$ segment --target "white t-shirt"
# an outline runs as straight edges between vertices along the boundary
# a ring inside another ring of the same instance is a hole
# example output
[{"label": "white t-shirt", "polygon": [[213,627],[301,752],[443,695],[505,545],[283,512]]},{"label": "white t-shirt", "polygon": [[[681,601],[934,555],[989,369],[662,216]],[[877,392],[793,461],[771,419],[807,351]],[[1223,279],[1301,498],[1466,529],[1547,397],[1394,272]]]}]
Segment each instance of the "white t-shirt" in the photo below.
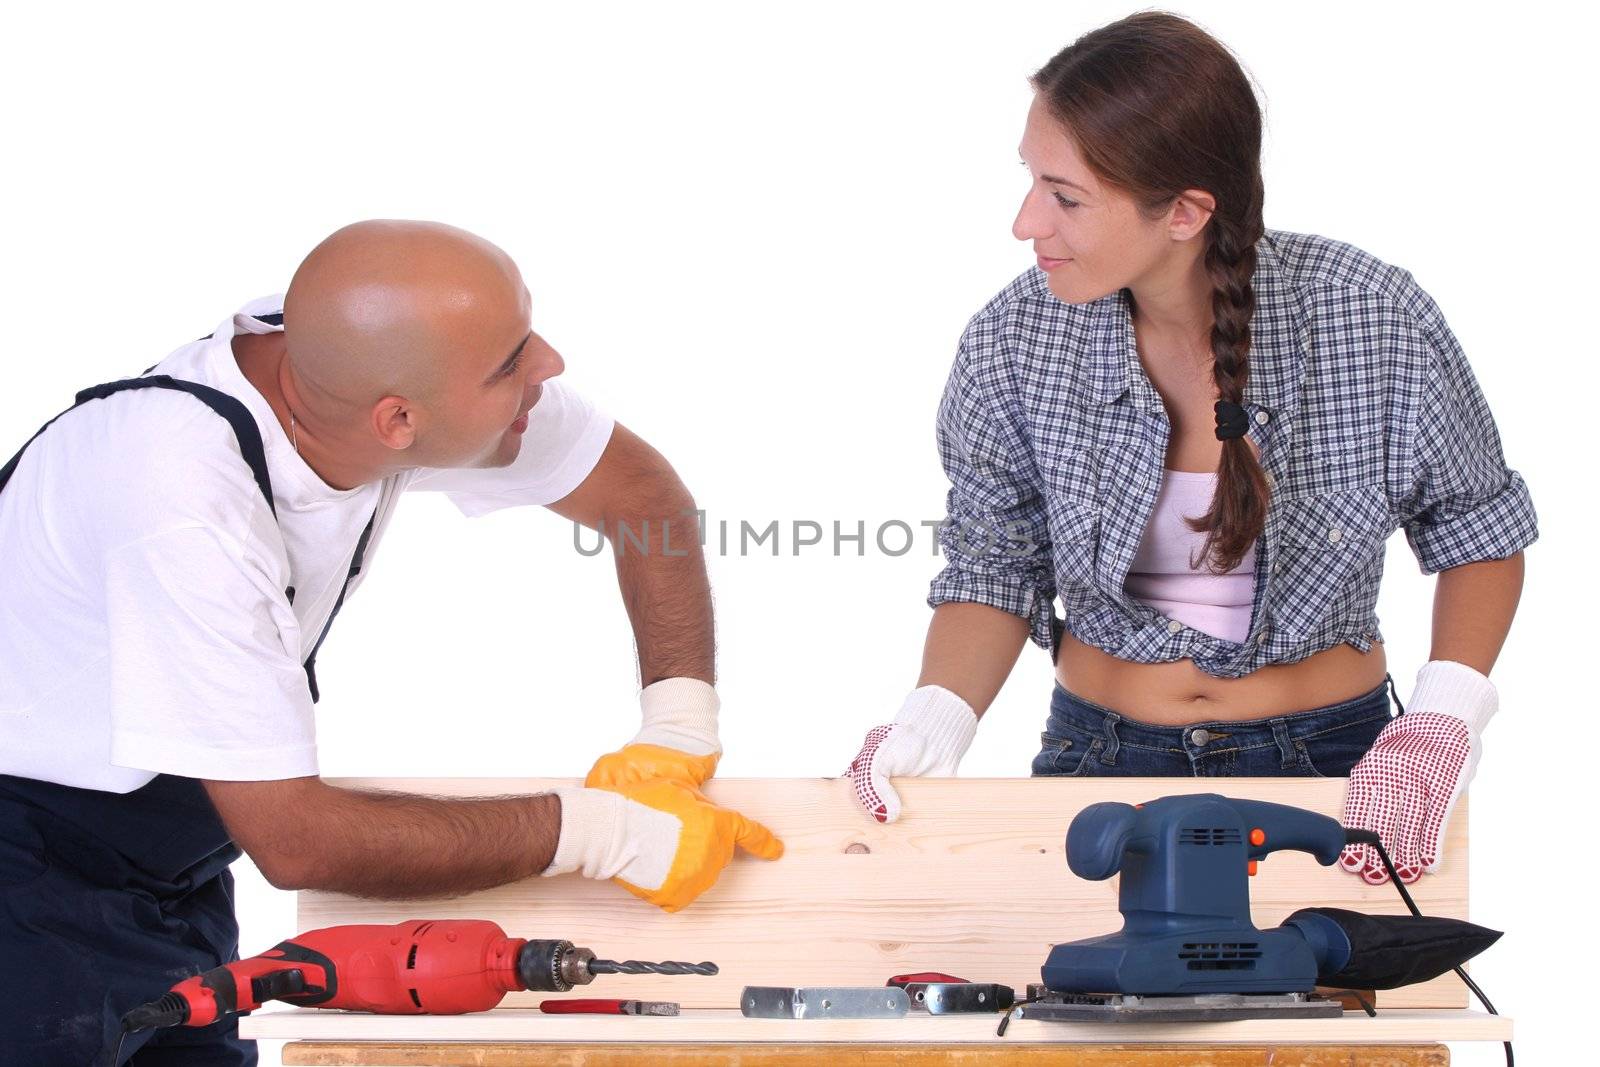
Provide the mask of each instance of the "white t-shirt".
[{"label": "white t-shirt", "polygon": [[88,403],[63,415],[28,448],[0,499],[0,773],[122,793],[138,788],[160,773],[228,780],[268,780],[317,774],[313,706],[302,666],[334,608],[360,533],[378,511],[358,588],[403,491],[444,491],[466,515],[480,515],[511,505],[553,503],[577,488],[595,466],[612,433],[613,421],[558,381],[545,382],[514,464],[500,469],[411,471],[349,490],[331,489],[299,458],[267,402],[240,372],[230,345],[235,334],[280,331],[254,317],[282,310],[281,296],[249,303],[207,338],[173,351],[153,372],[212,386],[244,402],[262,433],[277,512],[268,508],[227,422],[194,396],[159,388],[139,389]]}]

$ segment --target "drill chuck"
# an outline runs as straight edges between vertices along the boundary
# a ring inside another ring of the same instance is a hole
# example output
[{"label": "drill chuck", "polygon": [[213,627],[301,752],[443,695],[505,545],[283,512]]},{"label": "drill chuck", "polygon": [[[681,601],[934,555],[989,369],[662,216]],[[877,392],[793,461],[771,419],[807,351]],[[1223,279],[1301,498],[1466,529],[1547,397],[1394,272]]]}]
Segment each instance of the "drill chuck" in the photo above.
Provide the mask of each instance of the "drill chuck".
[{"label": "drill chuck", "polygon": [[566,992],[574,987],[592,982],[595,976],[588,965],[596,958],[591,950],[574,946],[569,940],[528,940],[519,951],[517,961],[517,976],[525,989],[544,992]]}]

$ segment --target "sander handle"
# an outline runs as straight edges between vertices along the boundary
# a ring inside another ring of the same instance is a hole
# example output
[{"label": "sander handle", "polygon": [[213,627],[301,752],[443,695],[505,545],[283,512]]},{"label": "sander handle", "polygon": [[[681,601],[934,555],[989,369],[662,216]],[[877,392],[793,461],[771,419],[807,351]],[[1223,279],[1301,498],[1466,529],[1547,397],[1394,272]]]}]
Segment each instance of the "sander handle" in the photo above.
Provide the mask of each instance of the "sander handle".
[{"label": "sander handle", "polygon": [[1246,826],[1249,858],[1259,860],[1276,851],[1292,850],[1310,853],[1322,866],[1329,866],[1337,860],[1347,841],[1345,829],[1338,819],[1292,806],[1260,801],[1229,798],[1228,802],[1237,809]]}]

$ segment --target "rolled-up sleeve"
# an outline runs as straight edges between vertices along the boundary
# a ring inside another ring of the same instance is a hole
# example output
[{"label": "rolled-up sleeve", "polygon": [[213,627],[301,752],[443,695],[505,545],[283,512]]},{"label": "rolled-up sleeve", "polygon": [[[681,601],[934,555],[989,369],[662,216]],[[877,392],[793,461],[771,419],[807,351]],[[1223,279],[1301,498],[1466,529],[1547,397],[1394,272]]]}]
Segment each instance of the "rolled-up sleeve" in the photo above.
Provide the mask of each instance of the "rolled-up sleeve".
[{"label": "rolled-up sleeve", "polygon": [[1406,537],[1425,575],[1466,564],[1510,557],[1538,539],[1537,519],[1528,489],[1521,475],[1505,465],[1498,431],[1485,397],[1455,337],[1434,310],[1422,327],[1429,358],[1418,411],[1412,450],[1413,491],[1403,523]]},{"label": "rolled-up sleeve", "polygon": [[981,360],[981,336],[970,326],[955,362],[939,408],[937,438],[942,465],[952,485],[947,495],[947,516],[938,534],[946,565],[930,583],[929,606],[955,601],[984,604],[1027,619],[1032,640],[1043,647],[1050,647],[1052,608],[1055,592],[1046,514],[1030,452],[1021,435],[1020,413],[1009,419],[998,410],[1006,403],[1001,377]]}]

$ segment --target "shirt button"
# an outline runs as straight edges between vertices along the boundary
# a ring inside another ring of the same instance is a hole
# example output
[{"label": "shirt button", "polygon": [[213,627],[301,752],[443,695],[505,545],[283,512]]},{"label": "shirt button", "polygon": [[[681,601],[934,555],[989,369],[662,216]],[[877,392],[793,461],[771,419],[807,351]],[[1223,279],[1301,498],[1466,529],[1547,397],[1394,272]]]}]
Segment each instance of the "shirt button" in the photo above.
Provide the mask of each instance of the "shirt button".
[{"label": "shirt button", "polygon": [[1264,644],[1268,639],[1269,634],[1267,630],[1264,629],[1258,633],[1256,640],[1257,645]]},{"label": "shirt button", "polygon": [[1212,734],[1206,728],[1198,728],[1191,731],[1190,736],[1191,743],[1197,746],[1205,746],[1212,738]]},{"label": "shirt button", "polygon": [[1259,410],[1255,415],[1255,421],[1260,425],[1266,425],[1270,420],[1270,414],[1264,410]]},{"label": "shirt button", "polygon": [[1171,634],[1177,634],[1181,632],[1183,628],[1183,624],[1177,620],[1171,620],[1168,625],[1168,629]]},{"label": "shirt button", "polygon": [[1275,484],[1275,480],[1273,476],[1270,472],[1263,472],[1264,481],[1269,490],[1273,489]]},{"label": "shirt button", "polygon": [[1330,543],[1338,543],[1342,537],[1342,531],[1336,527],[1328,530],[1327,538]]}]

